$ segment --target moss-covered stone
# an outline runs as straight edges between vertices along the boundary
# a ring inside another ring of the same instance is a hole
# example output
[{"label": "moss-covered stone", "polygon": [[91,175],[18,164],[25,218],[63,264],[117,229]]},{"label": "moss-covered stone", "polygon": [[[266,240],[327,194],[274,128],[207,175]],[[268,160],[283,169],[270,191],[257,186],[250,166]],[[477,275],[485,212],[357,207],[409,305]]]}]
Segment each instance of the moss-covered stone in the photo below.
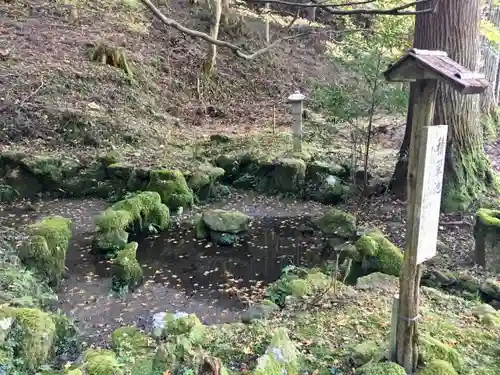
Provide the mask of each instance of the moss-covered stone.
[{"label": "moss-covered stone", "polygon": [[184,176],[181,172],[176,170],[172,171],[168,170],[153,170],[150,174],[150,181],[147,187],[147,190],[158,192],[160,194],[161,200],[164,204],[168,206],[170,210],[176,211],[181,207],[190,207],[193,203],[193,195],[191,190],[188,185]]},{"label": "moss-covered stone", "polygon": [[165,336],[174,336],[181,335],[189,333],[195,328],[205,327],[196,315],[197,314],[177,313],[167,313],[164,318],[165,325],[164,332]]},{"label": "moss-covered stone", "polygon": [[434,360],[425,366],[422,370],[418,372],[418,375],[457,375],[456,371],[451,363],[441,360]]},{"label": "moss-covered stone", "polygon": [[35,270],[46,280],[52,284],[58,285],[65,271],[65,262],[66,254],[71,236],[71,220],[60,216],[50,216],[28,227],[28,232],[29,236],[27,241],[20,251],[20,257],[27,266]]},{"label": "moss-covered stone", "polygon": [[457,350],[447,345],[432,337],[428,336],[421,336],[419,340],[419,352],[422,362],[427,363],[436,360],[442,360],[451,363],[455,370],[460,371],[461,367],[462,367],[460,354],[457,351]]},{"label": "moss-covered stone", "polygon": [[206,226],[212,231],[236,234],[247,231],[252,220],[250,216],[238,211],[229,211],[218,209],[214,209],[212,210],[207,210],[203,212],[203,220]]},{"label": "moss-covered stone", "polygon": [[123,375],[124,373],[123,369],[120,365],[118,361],[114,352],[110,350],[96,349],[98,350],[90,349],[84,353],[84,367],[87,375]]},{"label": "moss-covered stone", "polygon": [[305,186],[306,166],[305,162],[303,160],[294,158],[282,158],[273,163],[274,167],[273,173],[271,175],[273,179],[269,182],[270,186],[267,188],[270,192],[289,193],[301,194]]},{"label": "moss-covered stone", "polygon": [[137,242],[129,242],[124,249],[119,251],[112,262],[112,272],[113,290],[119,291],[125,288],[134,289],[142,283],[143,277],[142,269],[136,258],[136,254],[138,246]]},{"label": "moss-covered stone", "polygon": [[366,341],[362,343],[355,346],[352,351],[349,357],[351,362],[354,367],[359,367],[366,364],[370,362],[379,362],[384,358],[385,354],[385,349],[380,346],[377,342],[373,341]]},{"label": "moss-covered stone", "polygon": [[82,339],[76,326],[67,316],[61,314],[55,313],[50,315],[56,327],[56,333],[53,347],[53,351],[56,356],[63,356],[71,358],[76,358],[82,350]]},{"label": "moss-covered stone", "polygon": [[352,215],[341,210],[333,209],[324,214],[317,222],[319,229],[326,235],[334,235],[343,238],[348,239],[352,237],[356,234],[356,218]]},{"label": "moss-covered stone", "polygon": [[35,175],[28,171],[19,167],[15,167],[7,171],[3,177],[4,183],[9,186],[16,191],[17,191],[20,197],[35,197],[39,193],[43,192],[44,188],[42,184]]},{"label": "moss-covered stone", "polygon": [[102,252],[115,252],[124,248],[128,239],[128,232],[138,233],[155,230],[160,231],[168,228],[170,220],[170,213],[168,207],[161,203],[160,195],[156,192],[146,191],[134,195],[129,198],[119,201],[113,205],[96,218],[96,223],[98,230],[94,238],[94,245],[96,249]]},{"label": "moss-covered stone", "polygon": [[216,191],[215,189],[215,185],[220,178],[225,174],[225,170],[219,167],[215,167],[209,164],[204,164],[197,167],[190,175],[187,180],[188,185],[193,191],[199,199],[206,199],[210,198],[214,196]]},{"label": "moss-covered stone", "polygon": [[10,203],[17,199],[20,196],[18,191],[15,190],[12,186],[5,184],[0,183],[0,203]]},{"label": "moss-covered stone", "polygon": [[363,257],[363,265],[366,270],[381,272],[390,275],[399,276],[403,262],[403,252],[382,234],[376,231],[372,231],[360,237],[355,244],[358,252]]},{"label": "moss-covered stone", "polygon": [[299,367],[298,355],[299,353],[295,344],[289,337],[287,329],[283,328],[277,328],[272,337],[270,344],[266,350],[265,354],[257,359],[257,365],[254,374],[257,375],[266,375],[293,374],[298,373]]},{"label": "moss-covered stone", "polygon": [[278,305],[273,302],[266,299],[256,304],[249,307],[249,309],[242,313],[241,318],[242,323],[250,323],[256,320],[266,319],[274,312],[280,309]]},{"label": "moss-covered stone", "polygon": [[197,214],[193,219],[193,224],[194,228],[195,236],[198,239],[204,239],[208,238],[210,234],[209,229],[206,225],[203,219],[203,214]]},{"label": "moss-covered stone", "polygon": [[117,329],[112,333],[111,338],[111,346],[118,354],[123,353],[127,353],[127,355],[139,356],[148,353],[152,340],[145,334],[140,331],[137,327],[133,326],[125,326]]},{"label": "moss-covered stone", "polygon": [[406,375],[404,368],[397,364],[392,362],[380,362],[378,363],[369,363],[357,369],[356,372],[357,375]]},{"label": "moss-covered stone", "polygon": [[9,316],[15,319],[14,325],[9,333],[10,341],[15,343],[14,353],[19,367],[28,371],[33,371],[41,365],[49,360],[52,354],[52,346],[56,338],[56,326],[50,314],[44,312],[35,308],[14,308],[4,307],[0,313],[4,316]]}]

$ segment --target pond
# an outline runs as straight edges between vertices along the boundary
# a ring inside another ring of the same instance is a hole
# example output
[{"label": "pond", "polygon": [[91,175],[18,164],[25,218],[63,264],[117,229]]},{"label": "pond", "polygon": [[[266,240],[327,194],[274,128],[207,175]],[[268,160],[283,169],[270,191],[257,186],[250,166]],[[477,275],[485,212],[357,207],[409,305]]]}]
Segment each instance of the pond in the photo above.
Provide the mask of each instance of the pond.
[{"label": "pond", "polygon": [[47,215],[59,214],[73,219],[73,237],[66,261],[67,275],[58,293],[61,309],[73,317],[90,342],[103,345],[112,330],[122,325],[131,324],[146,328],[154,313],[164,311],[182,311],[196,314],[207,324],[230,322],[238,319],[239,313],[244,310],[249,296],[261,293],[266,284],[279,278],[282,268],[289,264],[310,266],[320,263],[322,240],[310,230],[311,217],[324,211],[326,207],[314,203],[287,201],[250,195],[238,195],[209,207],[214,208],[237,209],[254,217],[251,230],[246,241],[234,247],[220,247],[209,242],[195,239],[191,227],[187,222],[190,216],[208,206],[197,208],[176,219],[169,230],[160,234],[137,239],[139,245],[137,256],[145,274],[145,283],[135,291],[121,296],[111,293],[111,277],[109,260],[91,253],[92,234],[95,228],[93,218],[109,205],[101,200],[58,200],[37,202],[34,210],[14,208],[4,210],[0,218],[2,225],[21,227]]}]

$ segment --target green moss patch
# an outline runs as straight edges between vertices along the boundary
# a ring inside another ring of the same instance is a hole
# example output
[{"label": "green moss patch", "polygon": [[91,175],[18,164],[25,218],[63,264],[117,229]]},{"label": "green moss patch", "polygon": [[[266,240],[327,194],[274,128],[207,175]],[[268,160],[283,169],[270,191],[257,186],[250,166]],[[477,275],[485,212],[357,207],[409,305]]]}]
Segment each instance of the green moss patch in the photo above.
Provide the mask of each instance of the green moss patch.
[{"label": "green moss patch", "polygon": [[345,239],[349,239],[356,235],[356,217],[348,213],[341,210],[335,209],[330,210],[323,216],[318,220],[317,224],[320,230],[326,235],[334,235]]},{"label": "green moss patch", "polygon": [[441,360],[434,360],[424,367],[417,375],[458,375],[451,363]]},{"label": "green moss patch", "polygon": [[27,266],[37,271],[44,279],[53,284],[58,284],[64,274],[66,254],[71,236],[71,220],[58,216],[50,216],[28,227],[28,232],[29,236],[27,242],[20,252],[20,257]]}]

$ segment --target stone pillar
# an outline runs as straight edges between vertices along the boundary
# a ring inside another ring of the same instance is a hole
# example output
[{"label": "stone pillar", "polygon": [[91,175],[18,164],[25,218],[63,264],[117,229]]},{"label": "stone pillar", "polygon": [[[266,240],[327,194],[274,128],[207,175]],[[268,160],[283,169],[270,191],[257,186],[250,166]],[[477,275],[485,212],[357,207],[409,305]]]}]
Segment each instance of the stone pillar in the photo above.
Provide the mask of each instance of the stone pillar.
[{"label": "stone pillar", "polygon": [[476,263],[491,272],[500,272],[500,210],[481,208],[476,212],[476,221],[474,230]]},{"label": "stone pillar", "polygon": [[290,103],[292,108],[293,122],[292,128],[293,134],[293,152],[302,152],[302,123],[303,103],[305,96],[298,90],[293,94],[288,97],[288,103]]}]

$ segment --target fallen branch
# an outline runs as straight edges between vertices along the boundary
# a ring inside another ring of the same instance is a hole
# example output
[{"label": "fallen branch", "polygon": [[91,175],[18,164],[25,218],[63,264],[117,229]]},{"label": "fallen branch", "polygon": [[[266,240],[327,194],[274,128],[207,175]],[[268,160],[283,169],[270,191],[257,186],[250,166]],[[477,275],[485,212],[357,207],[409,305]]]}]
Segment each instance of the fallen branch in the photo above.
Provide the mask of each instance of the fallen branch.
[{"label": "fallen branch", "polygon": [[[141,0],[142,3],[149,8],[158,19],[167,26],[175,29],[181,32],[192,37],[202,39],[217,46],[230,49],[235,55],[246,60],[250,60],[265,53],[279,44],[285,41],[294,39],[313,34],[318,34],[327,32],[334,33],[342,33],[347,31],[339,31],[325,30],[305,32],[277,39],[269,45],[250,54],[242,52],[241,48],[231,43],[213,38],[207,34],[199,31],[187,28],[176,21],[167,17],[149,0]],[[289,29],[298,17],[296,16],[290,23],[288,26]],[[346,32],[352,32],[361,31],[358,29],[353,30],[349,30]]]},{"label": "fallen branch", "polygon": [[246,0],[247,2],[256,3],[265,3],[283,5],[304,8],[308,8],[312,7],[319,8],[326,8],[330,14],[339,15],[354,15],[358,14],[375,15],[414,15],[424,13],[430,13],[434,11],[433,7],[421,10],[409,11],[405,10],[417,5],[430,2],[432,0],[417,0],[395,7],[388,9],[367,9],[367,8],[347,10],[337,10],[333,8],[346,7],[355,4],[364,4],[374,2],[371,0],[367,0],[366,2],[337,4],[321,3],[300,3],[281,0]]}]

